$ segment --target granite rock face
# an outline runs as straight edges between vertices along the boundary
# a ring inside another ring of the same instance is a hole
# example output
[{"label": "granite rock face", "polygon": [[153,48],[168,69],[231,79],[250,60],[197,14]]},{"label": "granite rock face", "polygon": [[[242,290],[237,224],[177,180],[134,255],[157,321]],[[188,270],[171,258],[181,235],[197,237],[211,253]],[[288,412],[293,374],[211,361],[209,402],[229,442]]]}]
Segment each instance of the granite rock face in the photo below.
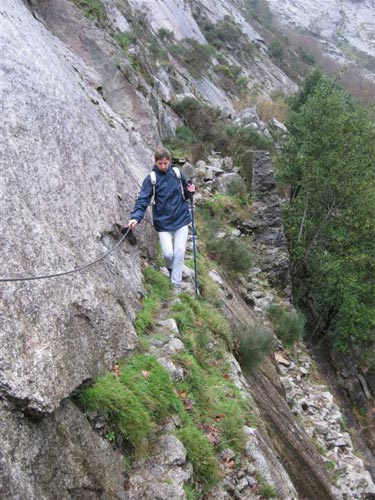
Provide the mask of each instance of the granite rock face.
[{"label": "granite rock face", "polygon": [[114,450],[96,434],[84,415],[70,402],[66,402],[52,415],[47,416],[42,422],[29,420],[9,405],[0,402],[0,421],[2,433],[0,452],[0,469],[1,499],[6,500],[40,500],[48,499],[71,500],[98,500],[103,498],[113,500],[127,500],[124,488],[124,470],[122,456]]},{"label": "granite rock face", "polygon": [[[1,137],[2,142],[0,211],[2,220],[0,265],[2,278],[51,274],[72,269],[94,260],[115,245],[121,236],[114,230],[116,222],[125,224],[144,170],[129,142],[129,138],[119,119],[117,128],[111,127],[105,117],[108,107],[99,94],[75,68],[86,66],[33,17],[21,0],[13,2],[6,0],[1,5],[2,58],[0,63],[2,104]],[[112,367],[117,358],[125,355],[136,346],[137,340],[132,324],[138,304],[138,291],[141,287],[140,252],[125,242],[108,258],[84,271],[53,279],[0,283],[0,314],[0,390],[30,413],[50,413],[83,382]]]}]

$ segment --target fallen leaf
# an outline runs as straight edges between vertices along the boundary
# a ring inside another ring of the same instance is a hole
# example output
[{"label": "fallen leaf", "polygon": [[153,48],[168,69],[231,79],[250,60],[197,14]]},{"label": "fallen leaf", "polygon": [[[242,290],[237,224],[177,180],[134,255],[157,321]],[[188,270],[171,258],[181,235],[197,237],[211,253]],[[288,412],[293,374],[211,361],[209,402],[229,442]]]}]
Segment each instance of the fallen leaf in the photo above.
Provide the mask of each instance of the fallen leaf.
[{"label": "fallen leaf", "polygon": [[225,466],[230,469],[234,469],[236,464],[235,465],[235,460],[232,458],[228,459],[227,459],[223,462],[225,462]]},{"label": "fallen leaf", "polygon": [[187,393],[184,391],[177,391],[177,394],[179,398],[184,399],[187,397]]},{"label": "fallen leaf", "polygon": [[225,414],[223,413],[221,414],[219,414],[215,415],[215,419],[217,420],[221,420],[221,419],[225,418]]},{"label": "fallen leaf", "polygon": [[115,363],[114,368],[113,370],[115,375],[117,378],[121,376],[121,371],[118,363]]}]

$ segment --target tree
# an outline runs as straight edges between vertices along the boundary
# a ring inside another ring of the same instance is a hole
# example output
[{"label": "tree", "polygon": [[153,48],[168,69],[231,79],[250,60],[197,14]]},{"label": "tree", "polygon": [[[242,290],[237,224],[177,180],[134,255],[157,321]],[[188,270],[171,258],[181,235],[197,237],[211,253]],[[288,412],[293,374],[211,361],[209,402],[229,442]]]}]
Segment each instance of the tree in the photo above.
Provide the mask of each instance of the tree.
[{"label": "tree", "polygon": [[290,201],[285,211],[285,225],[289,240],[292,262],[292,272],[295,280],[298,299],[307,306],[316,334],[328,333],[334,347],[345,352],[355,352],[363,359],[369,352],[375,362],[373,351],[375,339],[375,126],[367,111],[354,101],[345,91],[319,72],[314,72],[306,81],[304,86],[291,103],[291,111],[287,119],[286,124],[290,133],[284,145],[280,166],[280,179],[290,185]]}]

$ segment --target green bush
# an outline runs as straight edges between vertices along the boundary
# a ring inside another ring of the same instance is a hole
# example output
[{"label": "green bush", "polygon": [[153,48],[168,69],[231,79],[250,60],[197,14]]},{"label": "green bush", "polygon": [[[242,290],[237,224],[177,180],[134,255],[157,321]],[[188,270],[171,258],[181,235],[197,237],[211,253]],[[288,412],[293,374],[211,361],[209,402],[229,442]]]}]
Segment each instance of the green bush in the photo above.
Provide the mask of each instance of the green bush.
[{"label": "green bush", "polygon": [[125,33],[121,32],[117,32],[114,36],[115,41],[121,46],[122,50],[126,52],[129,46],[135,42],[136,38],[134,34],[130,32]]},{"label": "green bush", "polygon": [[284,48],[280,41],[277,39],[276,39],[272,41],[270,45],[269,50],[271,57],[272,57],[278,60],[282,59],[282,58],[284,55]]},{"label": "green bush", "polygon": [[168,40],[166,41],[172,42],[174,39],[174,32],[165,28],[160,28],[158,32],[158,37],[162,40]]},{"label": "green bush", "polygon": [[228,14],[226,16],[214,24],[206,18],[202,16],[197,17],[197,21],[207,41],[217,49],[221,49],[230,45],[237,45],[242,42],[245,38],[241,28]]},{"label": "green bush", "polygon": [[305,324],[305,318],[301,312],[289,312],[278,306],[271,305],[268,309],[268,315],[274,326],[276,334],[286,346],[291,346],[302,338]]},{"label": "green bush", "polygon": [[[235,162],[239,167],[248,162],[249,151],[253,149],[264,150],[273,150],[272,142],[264,137],[254,129],[231,125],[228,119],[224,117],[220,109],[211,107],[191,97],[187,97],[177,102],[173,103],[173,109],[177,112],[199,141],[204,144],[207,152],[213,149],[220,152],[224,155],[232,156]],[[185,144],[185,148],[189,150],[189,142],[190,138],[188,136],[180,143]]]},{"label": "green bush", "polygon": [[73,0],[76,5],[82,10],[87,17],[97,20],[101,24],[105,22],[106,18],[107,18],[105,8],[100,0]]},{"label": "green bush", "polygon": [[313,66],[315,63],[315,57],[310,53],[305,50],[301,46],[300,51],[302,61],[308,65]]},{"label": "green bush", "polygon": [[200,44],[197,40],[188,38],[176,43],[170,44],[169,49],[171,53],[180,63],[184,65],[195,78],[200,78],[202,75],[202,70],[208,69],[212,63],[212,59],[215,53],[215,49],[211,46],[206,44]]},{"label": "green bush", "polygon": [[198,142],[198,139],[190,128],[186,126],[181,126],[176,128],[176,137],[181,140],[189,144],[191,144],[195,142]]},{"label": "green bush", "polygon": [[218,108],[214,108],[200,102],[196,99],[191,97],[186,97],[183,99],[172,104],[172,107],[184,120],[186,124],[201,141],[212,142],[215,136],[215,127],[219,124],[222,119],[222,113]]},{"label": "green bush", "polygon": [[243,369],[247,371],[250,371],[258,366],[266,356],[270,354],[276,347],[276,343],[273,334],[263,327],[257,324],[253,324],[249,325],[243,325],[237,332],[237,340],[238,346],[237,351],[238,359]]},{"label": "green bush", "polygon": [[241,239],[225,236],[224,238],[218,239],[216,238],[212,239],[206,243],[206,248],[210,257],[223,265],[226,270],[234,274],[247,272],[249,270],[253,263],[249,248]]}]

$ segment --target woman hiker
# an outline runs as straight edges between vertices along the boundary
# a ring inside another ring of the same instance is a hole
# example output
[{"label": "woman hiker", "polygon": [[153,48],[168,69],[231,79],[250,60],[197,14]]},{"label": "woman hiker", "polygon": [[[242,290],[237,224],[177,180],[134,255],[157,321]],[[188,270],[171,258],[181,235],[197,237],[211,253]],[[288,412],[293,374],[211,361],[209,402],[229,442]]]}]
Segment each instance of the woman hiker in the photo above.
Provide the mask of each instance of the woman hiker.
[{"label": "woman hiker", "polygon": [[140,194],[137,199],[128,224],[128,228],[134,229],[143,218],[148,206],[152,201],[153,215],[153,223],[158,234],[165,263],[169,271],[175,293],[180,292],[186,246],[188,235],[188,226],[191,221],[187,203],[190,193],[195,193],[195,185],[187,183],[185,176],[175,167],[171,166],[171,153],[163,147],[157,147],[154,153],[155,163],[151,173],[146,176],[143,182]]}]

